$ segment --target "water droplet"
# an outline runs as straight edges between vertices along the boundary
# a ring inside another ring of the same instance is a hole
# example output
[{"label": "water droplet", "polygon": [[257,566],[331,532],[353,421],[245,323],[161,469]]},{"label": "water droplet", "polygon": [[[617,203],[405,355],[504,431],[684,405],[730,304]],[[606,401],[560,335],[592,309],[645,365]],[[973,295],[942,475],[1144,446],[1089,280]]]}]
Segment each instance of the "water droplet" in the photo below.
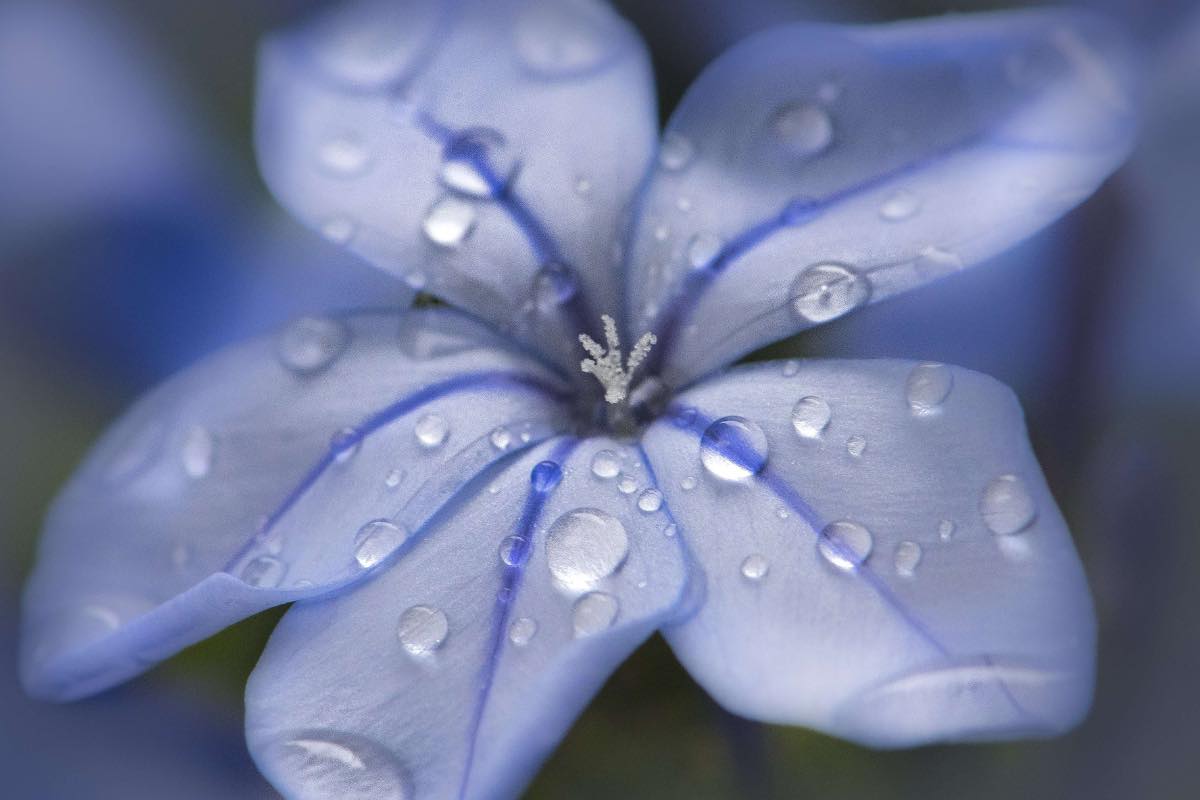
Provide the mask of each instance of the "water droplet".
[{"label": "water droplet", "polygon": [[558,583],[571,590],[581,591],[592,587],[600,580],[613,574],[620,568],[628,555],[629,543],[627,532],[621,522],[611,515],[598,509],[582,508],[565,513],[550,526],[546,541],[546,553],[549,569]]},{"label": "water droplet", "polygon": [[531,471],[530,479],[532,488],[539,493],[547,493],[553,491],[561,481],[563,475],[562,468],[557,462],[547,460],[538,463]]},{"label": "water droplet", "polygon": [[370,155],[363,142],[356,136],[347,135],[328,140],[320,146],[318,155],[320,166],[330,175],[340,178],[352,178],[363,174],[369,167],[371,162]]},{"label": "water droplet", "polygon": [[332,243],[340,245],[347,244],[353,237],[358,229],[353,221],[344,217],[335,217],[326,221],[321,227],[321,233],[323,237]]},{"label": "water droplet", "polygon": [[952,520],[944,519],[939,522],[938,529],[939,536],[941,540],[947,542],[951,540],[955,532],[956,526]]},{"label": "water droplet", "polygon": [[576,179],[574,186],[575,193],[582,197],[588,197],[592,193],[593,185],[590,179],[581,176]]},{"label": "water droplet", "polygon": [[414,426],[414,433],[419,443],[426,448],[437,448],[444,444],[449,434],[449,423],[442,417],[435,414],[428,414],[421,417]]},{"label": "water droplet", "polygon": [[676,536],[678,532],[678,526],[674,523],[668,523],[663,529],[663,534],[668,538],[672,538]]},{"label": "water droplet", "polygon": [[476,220],[476,209],[471,203],[461,198],[448,196],[439,200],[428,210],[422,224],[423,231],[430,241],[439,246],[451,248],[458,247],[467,239],[474,227]]},{"label": "water droplet", "polygon": [[392,800],[411,800],[413,795],[404,771],[385,748],[364,738],[328,731],[306,731],[274,746],[267,759],[272,764],[284,783],[280,787],[289,796],[309,798],[338,798],[359,800],[369,797],[386,797]]},{"label": "water droplet", "polygon": [[406,473],[403,469],[397,468],[389,472],[384,481],[386,488],[393,489],[397,487],[402,483]]},{"label": "water droplet", "polygon": [[330,318],[320,317],[303,317],[292,322],[281,333],[276,343],[276,352],[281,362],[288,370],[301,375],[315,374],[329,367],[345,350],[350,340],[350,331],[344,323]]},{"label": "water droplet", "polygon": [[922,557],[922,548],[918,543],[910,541],[902,541],[896,547],[894,555],[894,564],[897,574],[910,578],[914,576],[917,567]]},{"label": "water droplet", "polygon": [[698,233],[691,238],[687,247],[687,258],[691,269],[703,269],[709,267],[720,253],[723,245],[722,240],[713,233]]},{"label": "water droplet", "polygon": [[373,567],[382,561],[407,539],[407,531],[387,519],[376,519],[365,524],[359,529],[355,537],[354,556],[358,564],[365,569]]},{"label": "water droplet", "polygon": [[964,266],[962,259],[955,253],[936,247],[928,247],[920,252],[914,264],[916,272],[924,279],[932,279],[962,270]]},{"label": "water droplet", "polygon": [[818,550],[827,561],[839,569],[846,571],[857,569],[869,556],[873,547],[873,536],[863,525],[848,521],[837,521],[826,526],[821,532],[818,538]]},{"label": "water droplet", "polygon": [[979,504],[980,511],[988,528],[994,533],[1000,535],[1008,535],[1018,533],[1029,527],[1036,517],[1036,507],[1033,499],[1021,478],[1008,473],[995,479],[986,486]]},{"label": "water droplet", "polygon": [[847,438],[846,445],[847,453],[853,457],[858,458],[862,456],[867,446],[867,440],[865,436],[855,434]]},{"label": "water droplet", "polygon": [[439,609],[424,605],[416,605],[406,610],[401,616],[397,631],[398,638],[406,651],[415,656],[428,655],[442,646],[448,634],[449,627],[446,615]]},{"label": "water droplet", "polygon": [[791,516],[787,508],[781,506],[776,509],[776,515],[779,519],[784,520],[788,519]]},{"label": "water droplet", "polygon": [[249,561],[242,569],[240,574],[243,581],[254,588],[275,588],[280,584],[286,572],[286,565],[278,559],[271,556],[259,556]]},{"label": "water droplet", "polygon": [[793,103],[782,107],[774,113],[769,124],[772,132],[778,142],[792,155],[807,158],[819,154],[829,147],[833,139],[833,123],[827,111],[819,106],[806,103]]},{"label": "water droplet", "polygon": [[610,479],[616,477],[620,471],[620,460],[618,456],[614,451],[605,449],[596,452],[593,457],[591,463],[591,468],[594,475],[603,479]]},{"label": "water droplet", "polygon": [[580,597],[575,603],[573,610],[573,625],[576,638],[597,634],[611,627],[615,621],[619,612],[619,603],[616,597],[602,592],[591,592]]},{"label": "water droplet", "polygon": [[637,503],[639,509],[646,513],[652,513],[656,512],[662,507],[663,501],[663,495],[659,490],[652,488],[647,488],[639,497]]},{"label": "water droplet", "polygon": [[339,430],[331,437],[330,448],[336,463],[345,463],[354,457],[361,447],[362,437],[359,431],[351,426]]},{"label": "water droplet", "polygon": [[549,313],[571,300],[578,292],[578,280],[573,270],[559,262],[550,262],[537,270],[533,282],[533,294],[536,307],[544,313]]},{"label": "water droplet", "polygon": [[685,137],[677,133],[667,133],[662,140],[659,153],[659,162],[662,168],[668,171],[679,171],[685,168],[691,161],[694,156],[694,148],[691,142]]},{"label": "water droplet", "polygon": [[180,455],[182,465],[187,476],[193,479],[200,479],[205,477],[210,473],[214,459],[215,445],[214,437],[207,429],[197,426],[189,430],[184,439]]},{"label": "water droplet", "polygon": [[741,564],[740,571],[745,579],[756,582],[760,581],[766,577],[770,568],[770,564],[767,558],[761,554],[755,553],[746,557]]},{"label": "water droplet", "polygon": [[871,293],[869,281],[857,274],[846,265],[830,262],[816,264],[806,267],[793,282],[790,291],[790,302],[795,313],[807,322],[818,323],[825,322],[841,316],[867,302]]},{"label": "water droplet", "polygon": [[742,417],[730,416],[715,420],[703,433],[700,442],[700,460],[704,467],[713,475],[724,480],[742,480],[760,472],[766,464],[768,456],[767,438],[762,428],[755,423]]},{"label": "water droplet", "polygon": [[680,488],[687,492],[695,489],[697,485],[697,479],[693,476],[685,476],[680,482]]},{"label": "water droplet", "polygon": [[623,41],[624,32],[615,28],[616,23],[606,7],[598,4],[573,2],[565,3],[554,0],[536,0],[525,3],[514,30],[516,52],[526,68],[543,77],[557,79],[573,76],[599,68],[617,52],[618,43]]},{"label": "water droplet", "polygon": [[476,198],[488,198],[499,194],[512,182],[519,165],[515,155],[507,146],[504,136],[492,128],[475,128],[458,133],[444,146],[440,176],[441,182],[450,189]]},{"label": "water droplet", "polygon": [[502,426],[494,429],[489,435],[489,439],[493,447],[502,451],[507,449],[511,446],[513,439],[512,435],[507,428]]},{"label": "water droplet", "polygon": [[524,565],[528,560],[530,553],[530,548],[527,540],[521,537],[513,535],[504,538],[500,544],[499,553],[502,563],[510,567],[519,567]]},{"label": "water droplet", "polygon": [[891,194],[881,205],[879,211],[880,216],[886,221],[895,222],[906,220],[917,214],[920,209],[920,200],[916,195],[909,191],[901,189]]},{"label": "water droplet", "polygon": [[623,494],[631,494],[637,490],[638,485],[635,479],[627,475],[622,475],[617,484],[619,491]]},{"label": "water droplet", "polygon": [[814,439],[821,436],[830,423],[832,411],[828,403],[821,398],[814,396],[807,396],[801,398],[793,408],[791,418],[793,427],[798,435],[804,438]]},{"label": "water droplet", "polygon": [[527,617],[522,617],[513,621],[509,627],[508,636],[510,642],[515,646],[522,647],[528,645],[535,635],[538,629],[538,624],[534,619]]},{"label": "water droplet", "polygon": [[929,362],[915,366],[908,377],[906,387],[907,400],[913,414],[917,416],[929,416],[937,413],[953,388],[953,373],[946,365]]},{"label": "water droplet", "polygon": [[800,362],[794,359],[790,359],[785,361],[782,368],[782,375],[785,377],[793,377],[798,374],[800,367]]}]

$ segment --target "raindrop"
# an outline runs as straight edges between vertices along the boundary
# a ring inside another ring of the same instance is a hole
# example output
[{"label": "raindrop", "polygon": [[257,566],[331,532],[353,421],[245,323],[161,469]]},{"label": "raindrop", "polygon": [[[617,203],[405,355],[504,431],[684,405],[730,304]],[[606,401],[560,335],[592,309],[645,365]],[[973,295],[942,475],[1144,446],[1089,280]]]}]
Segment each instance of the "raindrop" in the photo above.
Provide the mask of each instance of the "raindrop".
[{"label": "raindrop", "polygon": [[938,533],[941,540],[945,542],[949,542],[953,538],[956,527],[955,523],[952,520],[944,519],[939,522],[938,529]]},{"label": "raindrop", "polygon": [[353,221],[344,217],[335,217],[326,221],[321,227],[321,233],[325,239],[335,244],[343,245],[349,242],[357,231],[357,227]]},{"label": "raindrop", "polygon": [[402,483],[406,473],[403,469],[397,468],[389,472],[384,481],[386,488],[393,489],[397,487]]},{"label": "raindrop", "polygon": [[637,503],[639,509],[646,513],[652,513],[656,512],[662,507],[663,501],[663,495],[659,490],[652,488],[647,488],[639,497]]},{"label": "raindrop", "polygon": [[637,490],[638,485],[635,479],[627,475],[623,475],[618,481],[617,485],[619,491],[623,494],[631,494]]},{"label": "raindrop", "polygon": [[909,219],[917,214],[920,209],[920,200],[916,195],[909,191],[901,189],[891,194],[880,206],[879,213],[882,219],[891,222],[897,222]]},{"label": "raindrop", "polygon": [[692,269],[704,269],[709,267],[714,261],[721,251],[723,241],[713,233],[698,233],[691,238],[687,247],[687,260]]},{"label": "raindrop", "polygon": [[406,610],[401,616],[397,631],[398,638],[405,649],[414,656],[428,655],[442,646],[448,634],[448,621],[446,615],[439,609],[424,605],[416,605]]},{"label": "raindrop", "polygon": [[602,592],[591,592],[580,597],[576,602],[573,609],[573,625],[576,638],[593,635],[604,631],[611,627],[615,621],[619,612],[619,603],[616,597]]},{"label": "raindrop", "polygon": [[697,484],[697,479],[693,476],[685,476],[680,483],[680,487],[685,491],[690,491],[696,488]]},{"label": "raindrop", "polygon": [[858,458],[862,456],[867,446],[867,440],[865,436],[855,434],[847,438],[846,445],[847,453],[853,457]]},{"label": "raindrop", "polygon": [[741,480],[761,472],[768,458],[767,438],[762,428],[755,423],[742,417],[730,416],[715,421],[703,432],[700,443],[700,459],[704,467],[713,475],[724,480]]},{"label": "raindrop", "polygon": [[354,556],[358,564],[365,569],[373,567],[382,561],[407,539],[407,531],[387,519],[377,519],[364,524],[358,531],[355,537]]},{"label": "raindrop", "polygon": [[629,541],[625,528],[619,520],[607,513],[598,509],[584,508],[565,513],[550,526],[546,541],[546,553],[549,569],[558,583],[571,590],[581,591],[592,587],[600,580],[613,574],[621,567],[628,555]]},{"label": "raindrop", "polygon": [[872,291],[867,279],[859,275],[846,265],[831,262],[816,264],[806,267],[791,284],[790,302],[795,313],[807,322],[818,323],[825,322],[841,316],[867,302]]},{"label": "raindrop", "polygon": [[214,438],[208,430],[202,427],[194,427],[185,435],[180,455],[183,468],[188,477],[195,479],[200,479],[205,477],[210,473],[214,459],[215,443]]},{"label": "raindrop", "polygon": [[668,538],[672,538],[676,536],[678,532],[678,526],[674,523],[668,523],[663,529],[663,534]]},{"label": "raindrop", "polygon": [[691,161],[694,156],[694,148],[691,142],[685,137],[677,133],[667,133],[662,141],[659,153],[659,162],[662,168],[668,171],[679,171],[685,168]]},{"label": "raindrop", "polygon": [[619,458],[615,452],[611,450],[606,449],[596,452],[591,461],[591,467],[593,474],[597,477],[604,479],[610,479],[616,477],[620,471],[620,462]]},{"label": "raindrop", "polygon": [[837,521],[826,526],[821,532],[818,538],[818,550],[829,563],[844,571],[854,570],[862,564],[870,555],[873,545],[873,536],[863,525],[848,521]]},{"label": "raindrop", "polygon": [[362,441],[362,436],[358,430],[352,427],[347,427],[339,430],[331,437],[330,446],[335,462],[340,463],[345,463],[354,457],[360,449]]},{"label": "raindrop", "polygon": [[476,212],[474,206],[467,201],[456,197],[445,197],[435,202],[427,212],[422,224],[423,231],[430,241],[437,245],[449,248],[457,247],[465,241],[472,231],[476,221]]},{"label": "raindrop", "polygon": [[827,111],[819,106],[806,103],[793,103],[782,107],[774,113],[769,124],[772,132],[776,139],[790,154],[807,158],[820,153],[829,147],[833,139],[833,123]]},{"label": "raindrop", "polygon": [[507,449],[511,446],[513,438],[511,432],[506,428],[502,426],[494,429],[489,435],[489,439],[493,447],[502,451]]},{"label": "raindrop", "polygon": [[303,317],[290,323],[281,333],[276,343],[276,351],[281,362],[288,370],[301,375],[315,374],[329,367],[345,351],[350,339],[350,331],[344,323],[334,319],[323,317]]},{"label": "raindrop", "polygon": [[534,465],[530,475],[531,485],[534,490],[543,494],[553,491],[561,481],[563,473],[561,467],[557,462],[546,460]]},{"label": "raindrop", "polygon": [[286,572],[286,565],[280,560],[271,556],[259,556],[249,561],[242,569],[240,574],[243,581],[252,587],[265,589],[277,587],[281,582]]},{"label": "raindrop", "polygon": [[748,556],[742,561],[740,569],[742,576],[748,580],[756,582],[760,581],[766,577],[770,568],[770,564],[767,558],[761,554],[756,553]]},{"label": "raindrop", "polygon": [[798,374],[800,367],[800,362],[794,359],[790,359],[785,361],[782,368],[782,375],[785,377],[793,377]]},{"label": "raindrop", "polygon": [[330,175],[340,178],[351,178],[363,174],[371,164],[370,155],[362,141],[354,136],[343,136],[328,140],[320,146],[318,155],[320,166]]},{"label": "raindrop", "polygon": [[414,427],[414,433],[419,443],[426,448],[437,448],[444,444],[449,434],[449,423],[442,417],[435,414],[427,414],[419,419]]},{"label": "raindrop", "polygon": [[1036,507],[1033,499],[1021,478],[1015,475],[1007,474],[996,478],[987,485],[980,500],[979,509],[988,528],[994,533],[1000,535],[1009,535],[1023,531],[1031,525],[1036,516]]},{"label": "raindrop", "polygon": [[508,635],[509,640],[514,646],[523,647],[528,645],[535,635],[538,629],[538,624],[534,619],[527,617],[522,617],[513,621],[509,628]]},{"label": "raindrop", "polygon": [[819,438],[828,426],[831,420],[831,409],[828,403],[821,398],[814,396],[808,396],[800,398],[793,408],[791,416],[792,425],[797,434],[803,438],[812,439]]},{"label": "raindrop", "polygon": [[440,175],[441,182],[450,189],[476,198],[489,198],[501,193],[511,182],[518,168],[518,162],[499,131],[489,128],[478,128],[465,131],[453,137],[444,147]]},{"label": "raindrop", "polygon": [[937,413],[953,388],[953,373],[946,365],[929,362],[915,366],[908,377],[906,387],[907,400],[913,414],[917,416],[929,416]]},{"label": "raindrop", "polygon": [[544,313],[550,312],[572,299],[578,292],[578,281],[573,270],[559,262],[549,262],[536,271],[533,282],[534,301],[537,308]]},{"label": "raindrop", "polygon": [[897,574],[910,578],[914,576],[917,567],[922,557],[922,548],[918,543],[910,541],[902,541],[896,547],[894,555],[894,564]]},{"label": "raindrop", "polygon": [[530,549],[528,545],[528,540],[515,535],[506,537],[502,540],[499,550],[500,559],[507,567],[521,567],[527,562],[530,554]]}]

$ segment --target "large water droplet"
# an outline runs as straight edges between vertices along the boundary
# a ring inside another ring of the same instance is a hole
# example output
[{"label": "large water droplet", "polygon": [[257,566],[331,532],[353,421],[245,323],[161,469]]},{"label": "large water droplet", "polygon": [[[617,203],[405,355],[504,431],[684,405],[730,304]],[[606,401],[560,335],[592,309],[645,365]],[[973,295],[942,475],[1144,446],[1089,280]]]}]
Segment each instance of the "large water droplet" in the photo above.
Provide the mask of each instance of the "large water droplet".
[{"label": "large water droplet", "polygon": [[367,523],[360,528],[355,537],[354,557],[359,565],[365,569],[373,567],[382,561],[407,539],[407,532],[395,523],[385,519],[377,519]]},{"label": "large water droplet", "polygon": [[922,548],[918,543],[911,541],[902,541],[896,547],[894,555],[894,565],[897,573],[903,577],[913,577],[917,567],[922,557]]},{"label": "large water droplet", "polygon": [[518,168],[518,163],[512,151],[507,147],[504,136],[492,128],[478,128],[465,131],[453,137],[444,147],[440,178],[444,185],[460,193],[480,198],[492,197],[502,192],[511,182]]},{"label": "large water droplet", "polygon": [[804,269],[793,282],[790,291],[790,302],[795,313],[807,322],[818,323],[825,322],[841,316],[867,302],[871,293],[870,281],[859,275],[846,265],[830,262],[814,264]]},{"label": "large water droplet", "polygon": [[694,156],[694,148],[690,140],[678,133],[667,133],[662,140],[659,152],[659,162],[661,167],[668,171],[681,171],[690,163]]},{"label": "large water droplet", "polygon": [[811,439],[819,438],[828,426],[831,420],[832,411],[828,403],[821,398],[814,396],[807,396],[801,398],[793,408],[791,418],[793,428],[800,437]]},{"label": "large water droplet", "polygon": [[571,300],[578,292],[578,281],[573,270],[559,262],[551,262],[542,266],[535,274],[533,282],[534,301],[537,308],[544,313],[549,313]]},{"label": "large water droplet", "polygon": [[249,561],[241,570],[240,577],[245,583],[256,588],[275,588],[280,584],[286,572],[286,564],[277,558],[270,556],[259,556]]},{"label": "large water droplet", "polygon": [[740,570],[743,577],[748,580],[756,582],[760,581],[766,577],[770,568],[770,564],[767,558],[761,554],[755,553],[746,557],[741,564]]},{"label": "large water droplet", "polygon": [[913,217],[920,209],[920,199],[914,194],[906,190],[898,190],[887,197],[880,206],[879,213],[884,220],[891,222],[899,222]]},{"label": "large water droplet", "polygon": [[328,731],[304,731],[269,749],[268,762],[274,764],[273,773],[279,775],[289,796],[311,800],[364,800],[387,797],[391,800],[412,800],[411,786],[403,770],[386,749],[364,738]]},{"label": "large water droplet", "polygon": [[996,534],[1007,535],[1018,533],[1029,527],[1036,517],[1036,505],[1022,479],[1016,475],[1008,474],[994,479],[985,488],[979,504],[980,511],[988,528]]},{"label": "large water droplet", "polygon": [[869,556],[873,547],[873,538],[868,529],[858,523],[847,521],[837,521],[826,526],[821,532],[818,538],[818,550],[827,561],[839,569],[846,571],[854,570],[862,564]]},{"label": "large water droplet", "polygon": [[421,417],[414,426],[414,434],[421,445],[426,448],[437,448],[444,444],[449,434],[449,423],[442,417],[435,414],[428,414]]},{"label": "large water droplet", "polygon": [[662,507],[663,501],[663,496],[661,492],[654,488],[647,488],[639,497],[637,503],[638,507],[642,512],[649,513],[657,512]]},{"label": "large water droplet", "polygon": [[476,209],[469,201],[456,197],[445,197],[435,202],[427,212],[422,224],[423,231],[430,241],[440,246],[451,248],[459,246],[467,239],[474,227],[476,220]]},{"label": "large water droplet", "polygon": [[907,380],[906,387],[907,400],[913,414],[917,416],[929,416],[937,413],[953,388],[953,373],[947,366],[930,362],[920,364],[913,368]]},{"label": "large water droplet", "polygon": [[619,612],[619,603],[616,597],[602,592],[591,592],[580,597],[576,602],[573,609],[573,629],[576,637],[584,637],[600,633],[612,626],[616,619]]},{"label": "large water droplet", "polygon": [[406,610],[401,616],[397,630],[397,635],[403,647],[412,655],[419,656],[430,654],[442,646],[448,634],[449,627],[446,615],[439,609],[425,605],[416,605]]},{"label": "large water droplet", "polygon": [[562,480],[562,467],[556,462],[547,460],[538,463],[531,471],[530,479],[532,488],[536,491],[543,494],[553,491]]},{"label": "large water droplet", "polygon": [[827,111],[820,106],[806,103],[794,103],[783,106],[774,113],[769,123],[770,129],[777,142],[791,155],[807,158],[819,154],[829,147],[833,139],[833,123]]},{"label": "large water droplet", "polygon": [[303,375],[315,374],[329,367],[346,348],[350,339],[350,332],[345,324],[337,320],[321,317],[303,317],[292,322],[281,333],[276,344],[276,350],[281,363],[292,372]]},{"label": "large water droplet", "polygon": [[686,256],[690,267],[697,270],[709,267],[720,253],[723,245],[722,240],[713,233],[698,233],[692,237],[687,246]]},{"label": "large water droplet", "polygon": [[323,170],[334,177],[343,178],[351,178],[363,174],[369,167],[371,162],[370,155],[364,143],[356,136],[347,135],[331,139],[322,144],[318,153],[319,162]]},{"label": "large water droplet", "polygon": [[515,48],[524,66],[538,75],[548,78],[564,78],[595,70],[615,55],[624,34],[605,5],[574,0],[533,0],[525,4],[515,28]]},{"label": "large water droplet", "polygon": [[527,539],[515,535],[506,537],[500,543],[499,554],[502,563],[510,567],[522,567],[528,560],[531,549]]},{"label": "large water droplet", "polygon": [[730,416],[716,420],[705,429],[700,441],[700,459],[704,467],[713,475],[724,480],[741,480],[756,474],[762,470],[768,460],[768,445],[766,435],[759,425],[742,417]]},{"label": "large water droplet", "polygon": [[596,452],[593,457],[591,463],[591,468],[594,475],[603,479],[609,479],[614,478],[620,473],[620,460],[618,456],[614,451],[605,449]]},{"label": "large water droplet", "polygon": [[548,566],[556,581],[567,589],[578,591],[589,589],[599,581],[613,574],[621,567],[628,555],[629,541],[626,529],[620,521],[608,513],[597,509],[584,508],[570,511],[562,515],[550,526],[546,541],[546,553]]},{"label": "large water droplet", "polygon": [[214,459],[215,447],[215,441],[213,435],[205,428],[197,426],[189,430],[184,439],[180,454],[181,463],[186,474],[193,479],[200,479],[205,477],[210,473]]},{"label": "large water droplet", "polygon": [[534,619],[527,617],[522,617],[513,621],[509,627],[508,636],[510,642],[515,646],[522,647],[528,645],[535,635],[538,629],[538,624]]}]

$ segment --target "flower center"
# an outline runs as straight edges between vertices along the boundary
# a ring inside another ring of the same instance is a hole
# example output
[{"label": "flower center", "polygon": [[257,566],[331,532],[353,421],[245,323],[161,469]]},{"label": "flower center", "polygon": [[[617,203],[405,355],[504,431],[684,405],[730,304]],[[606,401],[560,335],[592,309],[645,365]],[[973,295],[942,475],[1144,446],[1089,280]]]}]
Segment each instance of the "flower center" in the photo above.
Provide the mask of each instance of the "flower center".
[{"label": "flower center", "polygon": [[583,373],[593,375],[605,389],[605,401],[611,405],[624,404],[629,395],[629,387],[635,370],[645,359],[658,338],[652,333],[645,333],[638,340],[624,365],[619,336],[615,321],[610,315],[604,314],[601,318],[603,325],[607,348],[601,346],[587,334],[580,334],[578,338],[584,349],[591,357],[582,360],[580,366]]}]

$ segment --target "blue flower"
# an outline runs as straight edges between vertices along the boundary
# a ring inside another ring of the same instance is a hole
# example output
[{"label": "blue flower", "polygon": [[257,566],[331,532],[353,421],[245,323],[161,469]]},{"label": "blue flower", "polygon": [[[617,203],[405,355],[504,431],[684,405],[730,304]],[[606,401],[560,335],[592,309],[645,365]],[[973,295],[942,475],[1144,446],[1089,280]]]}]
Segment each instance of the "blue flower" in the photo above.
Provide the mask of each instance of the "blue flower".
[{"label": "blue flower", "polygon": [[788,26],[757,35],[714,63],[684,99],[659,140],[648,59],[634,31],[600,2],[364,2],[339,7],[267,40],[262,49],[257,133],[260,166],[272,190],[295,215],[374,264],[454,306],[299,320],[279,335],[222,352],[149,394],[104,437],[54,505],[26,597],[22,675],[31,693],[64,700],[105,689],[231,623],[270,606],[293,601],[251,678],[246,699],[249,747],[267,777],[290,797],[497,797],[517,794],[614,666],[659,629],[687,669],[727,709],[759,720],[804,725],[877,747],[1057,734],[1079,720],[1090,704],[1095,626],[1082,568],[1026,438],[1015,396],[989,377],[947,365],[886,360],[789,361],[726,366],[764,344],[976,263],[1042,228],[1087,196],[1126,155],[1133,132],[1128,54],[1096,18],[1062,11],[960,17],[876,27]]}]

